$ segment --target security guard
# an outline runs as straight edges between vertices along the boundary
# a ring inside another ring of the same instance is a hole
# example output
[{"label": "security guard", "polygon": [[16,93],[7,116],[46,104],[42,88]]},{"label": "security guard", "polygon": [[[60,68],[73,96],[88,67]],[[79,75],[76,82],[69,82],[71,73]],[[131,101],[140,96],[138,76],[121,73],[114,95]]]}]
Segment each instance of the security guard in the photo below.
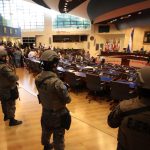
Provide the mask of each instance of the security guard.
[{"label": "security guard", "polygon": [[117,150],[146,150],[150,149],[150,67],[144,67],[138,71],[138,75],[137,80],[139,97],[138,97],[134,99],[122,101],[109,115],[108,118],[108,123],[110,127],[115,128],[119,127],[118,136],[118,146]]},{"label": "security guard", "polygon": [[12,89],[14,89],[16,87],[16,83],[18,79],[18,77],[15,73],[13,69],[7,64],[7,53],[4,49],[0,49],[0,97],[2,108],[4,115],[4,121],[10,120],[9,125],[9,126],[13,126],[18,125],[22,123],[22,121],[19,121],[14,119],[15,115],[15,111],[16,109],[15,104],[15,100],[17,100],[13,98],[11,93]]},{"label": "security guard", "polygon": [[[57,53],[51,50],[46,50],[41,56],[41,62],[43,70],[35,79],[35,83],[39,93],[38,97],[40,102],[42,105],[42,114],[41,119],[42,133],[41,142],[43,146],[44,144],[44,150],[49,150],[53,148],[53,146],[55,150],[64,150],[64,140],[65,128],[63,124],[62,120],[66,113],[68,115],[64,118],[68,118],[69,112],[68,111],[65,104],[70,103],[71,100],[69,95],[68,94],[67,88],[63,82],[59,79],[55,72],[56,70],[57,65],[59,61],[59,57],[58,57]],[[53,133],[53,144],[50,144],[50,138]],[[66,124],[67,122],[71,120],[66,120]]]}]

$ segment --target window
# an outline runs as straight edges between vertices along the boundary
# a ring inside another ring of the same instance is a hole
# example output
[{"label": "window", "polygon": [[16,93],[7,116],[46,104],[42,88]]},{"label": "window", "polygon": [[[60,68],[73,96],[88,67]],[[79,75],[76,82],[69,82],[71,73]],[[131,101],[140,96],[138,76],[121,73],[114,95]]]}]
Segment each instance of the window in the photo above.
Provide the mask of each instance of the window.
[{"label": "window", "polygon": [[71,30],[69,29],[83,30],[90,29],[91,25],[90,20],[89,20],[75,16],[66,14],[58,14],[53,18],[52,22],[53,30],[59,30],[59,29],[63,30],[64,28],[64,30],[68,29]]},{"label": "window", "polygon": [[[3,19],[3,25],[9,26],[12,27],[21,27],[22,30],[39,30],[44,30],[44,14],[45,8],[42,7],[38,5],[24,1],[25,0],[0,0],[0,14],[2,15]],[[34,24],[34,25],[32,24],[33,22]]]}]

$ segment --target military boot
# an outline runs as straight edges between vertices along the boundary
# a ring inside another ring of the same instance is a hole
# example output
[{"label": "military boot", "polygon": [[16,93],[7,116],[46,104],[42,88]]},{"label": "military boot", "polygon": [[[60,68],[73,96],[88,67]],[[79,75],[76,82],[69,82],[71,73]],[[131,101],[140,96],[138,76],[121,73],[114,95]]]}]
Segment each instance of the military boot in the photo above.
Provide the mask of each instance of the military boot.
[{"label": "military boot", "polygon": [[44,150],[52,150],[53,148],[53,144],[47,144],[49,145],[44,145]]},{"label": "military boot", "polygon": [[9,119],[6,114],[5,116],[4,114],[4,119],[2,120],[7,121]]},{"label": "military boot", "polygon": [[22,121],[17,120],[13,118],[11,118],[9,124],[9,126],[14,126],[22,124]]}]

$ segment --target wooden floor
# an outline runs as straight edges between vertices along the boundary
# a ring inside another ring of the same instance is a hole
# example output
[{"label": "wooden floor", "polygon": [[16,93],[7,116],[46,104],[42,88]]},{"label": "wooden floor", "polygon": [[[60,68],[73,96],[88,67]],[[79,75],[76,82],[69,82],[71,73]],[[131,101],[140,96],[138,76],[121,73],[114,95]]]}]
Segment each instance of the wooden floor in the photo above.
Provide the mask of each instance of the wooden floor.
[{"label": "wooden floor", "polygon": [[[115,150],[117,142],[117,129],[112,129],[108,127],[107,122],[107,116],[109,112],[109,103],[103,99],[99,99],[95,101],[93,100],[90,104],[86,98],[87,92],[83,91],[78,94],[71,92],[70,94],[72,98],[72,102],[67,106],[71,112],[72,118],[72,125],[70,130],[66,132],[65,138],[65,142],[66,146],[65,150]],[[42,150],[42,147],[40,143],[41,129],[40,125],[41,107],[38,103],[36,96],[37,91],[34,85],[34,79],[33,75],[28,73],[27,69],[18,69],[17,72],[20,78],[19,83],[20,83],[19,87],[20,97],[21,101],[17,101],[17,105],[16,116],[17,119],[23,119],[23,124],[19,126],[13,127],[9,127],[7,122],[3,122],[3,115],[1,109],[0,110],[0,150]]]}]

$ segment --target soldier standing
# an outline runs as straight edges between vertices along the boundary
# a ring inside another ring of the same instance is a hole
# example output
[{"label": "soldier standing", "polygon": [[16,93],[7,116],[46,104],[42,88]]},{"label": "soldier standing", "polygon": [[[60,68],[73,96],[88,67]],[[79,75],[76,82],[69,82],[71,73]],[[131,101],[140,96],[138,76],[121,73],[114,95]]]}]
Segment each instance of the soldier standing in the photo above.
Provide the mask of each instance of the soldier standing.
[{"label": "soldier standing", "polygon": [[[41,119],[42,133],[41,142],[43,146],[44,144],[44,150],[49,150],[53,148],[53,146],[55,150],[64,150],[64,137],[66,125],[68,129],[69,128],[71,121],[70,115],[68,109],[67,111],[66,105],[68,102],[69,104],[71,100],[69,94],[68,96],[68,91],[66,86],[65,85],[58,77],[55,72],[56,70],[57,65],[59,61],[59,57],[56,52],[50,50],[46,50],[41,56],[41,62],[43,70],[35,79],[35,83],[39,93],[38,98],[40,102],[42,105],[42,114]],[[53,133],[53,144],[50,144],[50,138]],[[66,120],[63,119],[65,118]]]},{"label": "soldier standing", "polygon": [[117,150],[148,150],[150,147],[150,142],[149,144],[150,138],[150,67],[144,67],[138,71],[138,75],[137,80],[139,97],[129,100],[125,100],[123,101],[109,114],[108,119],[108,123],[110,127],[115,128],[119,127],[118,136],[118,143]]},{"label": "soldier standing", "polygon": [[16,99],[12,96],[12,92],[16,87],[17,86],[16,83],[18,79],[18,77],[15,73],[13,69],[7,64],[7,52],[3,49],[1,49],[0,52],[0,98],[3,112],[4,116],[4,121],[10,120],[9,125],[9,126],[13,126],[17,125],[22,124],[22,121],[19,121],[13,118],[15,118],[15,112],[16,108],[15,105],[15,101]]}]

